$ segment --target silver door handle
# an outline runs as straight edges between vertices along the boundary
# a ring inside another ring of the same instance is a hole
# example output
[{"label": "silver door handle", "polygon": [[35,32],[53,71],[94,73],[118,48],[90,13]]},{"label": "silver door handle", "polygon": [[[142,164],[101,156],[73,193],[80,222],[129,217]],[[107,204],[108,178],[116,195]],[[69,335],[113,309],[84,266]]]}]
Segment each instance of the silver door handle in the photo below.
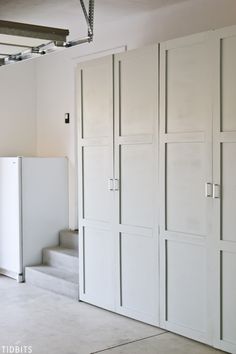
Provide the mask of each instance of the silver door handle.
[{"label": "silver door handle", "polygon": [[119,180],[118,179],[114,179],[114,183],[115,181],[114,185],[114,189],[115,191],[119,191]]},{"label": "silver door handle", "polygon": [[221,196],[221,188],[219,184],[213,184],[213,198],[215,199],[219,199]]},{"label": "silver door handle", "polygon": [[211,198],[213,194],[212,194],[213,192],[212,183],[207,182],[206,184],[205,182],[205,197],[210,198]]},{"label": "silver door handle", "polygon": [[108,189],[109,191],[113,191],[114,189],[114,180],[112,179],[108,179]]}]

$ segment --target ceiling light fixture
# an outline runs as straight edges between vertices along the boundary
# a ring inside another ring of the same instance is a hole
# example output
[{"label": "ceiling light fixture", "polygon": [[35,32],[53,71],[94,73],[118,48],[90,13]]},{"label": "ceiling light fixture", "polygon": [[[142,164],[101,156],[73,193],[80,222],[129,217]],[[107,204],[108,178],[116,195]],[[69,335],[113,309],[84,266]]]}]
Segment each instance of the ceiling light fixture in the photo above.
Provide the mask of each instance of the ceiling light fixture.
[{"label": "ceiling light fixture", "polygon": [[69,30],[35,25],[15,22],[5,21],[0,20],[0,47],[5,50],[0,55],[0,66],[20,61],[49,53],[58,49],[72,47],[84,43],[89,43],[93,41],[94,31],[94,6],[95,0],[89,0],[88,11],[85,6],[84,0],[80,0],[80,3],[82,10],[88,29],[88,33],[87,37],[76,40],[66,41],[69,34]]}]

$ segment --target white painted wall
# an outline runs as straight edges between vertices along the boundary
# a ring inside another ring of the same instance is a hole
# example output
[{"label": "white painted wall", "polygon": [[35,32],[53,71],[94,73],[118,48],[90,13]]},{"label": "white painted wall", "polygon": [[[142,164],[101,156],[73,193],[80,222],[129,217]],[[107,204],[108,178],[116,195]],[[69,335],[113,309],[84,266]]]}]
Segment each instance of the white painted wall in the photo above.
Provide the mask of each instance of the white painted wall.
[{"label": "white painted wall", "polygon": [[[33,155],[36,151],[36,140],[37,142],[37,154],[43,156],[68,156],[70,161],[70,225],[73,229],[77,224],[76,195],[76,144],[74,68],[76,61],[81,61],[86,55],[126,45],[130,49],[176,37],[207,30],[235,24],[236,0],[191,0],[182,3],[140,15],[136,15],[123,18],[119,21],[100,24],[95,22],[95,40],[93,44],[87,44],[66,50],[60,53],[50,55],[25,63],[21,63],[8,67],[0,68],[0,120],[1,124],[0,135],[0,155]],[[64,112],[71,112],[71,124],[64,125]],[[36,67],[36,81],[35,78],[35,65]],[[36,137],[36,126],[37,128],[37,140]]]},{"label": "white painted wall", "polygon": [[35,69],[35,62],[31,61],[32,62],[19,63],[10,66],[0,67],[0,156],[28,156],[35,155],[36,151],[36,92]]}]

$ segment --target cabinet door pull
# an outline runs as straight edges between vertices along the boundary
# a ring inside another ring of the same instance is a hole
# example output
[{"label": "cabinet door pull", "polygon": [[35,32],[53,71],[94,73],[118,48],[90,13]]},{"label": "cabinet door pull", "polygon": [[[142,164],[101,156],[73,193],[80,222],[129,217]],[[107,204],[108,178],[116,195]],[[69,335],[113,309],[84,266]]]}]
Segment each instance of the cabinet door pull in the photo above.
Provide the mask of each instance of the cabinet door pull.
[{"label": "cabinet door pull", "polygon": [[119,191],[119,181],[120,180],[116,179],[114,180],[115,184],[114,190],[117,191]]},{"label": "cabinet door pull", "polygon": [[113,191],[114,189],[114,180],[112,179],[108,179],[108,189],[109,191]]},{"label": "cabinet door pull", "polygon": [[206,184],[205,182],[205,197],[210,198],[212,197],[212,183],[207,182]]},{"label": "cabinet door pull", "polygon": [[221,196],[221,189],[219,184],[213,184],[213,198],[215,199],[219,199]]}]

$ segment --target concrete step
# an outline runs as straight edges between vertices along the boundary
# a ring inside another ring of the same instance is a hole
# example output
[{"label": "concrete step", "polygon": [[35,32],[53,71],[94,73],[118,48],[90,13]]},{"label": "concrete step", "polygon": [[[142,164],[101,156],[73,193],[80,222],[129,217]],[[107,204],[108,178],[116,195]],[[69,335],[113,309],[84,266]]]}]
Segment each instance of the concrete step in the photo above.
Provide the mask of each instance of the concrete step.
[{"label": "concrete step", "polygon": [[77,250],[59,247],[51,247],[43,249],[43,264],[58,268],[63,270],[63,269],[73,273],[78,273],[79,271],[79,265],[78,252]]},{"label": "concrete step", "polygon": [[74,273],[64,270],[45,265],[39,265],[41,266],[26,267],[25,272],[25,280],[27,284],[31,284],[50,291],[66,296],[70,298],[78,300],[79,289],[78,278],[78,274]]},{"label": "concrete step", "polygon": [[59,238],[60,246],[64,248],[68,248],[78,250],[78,233],[77,231],[67,230],[61,230],[59,234]]}]

